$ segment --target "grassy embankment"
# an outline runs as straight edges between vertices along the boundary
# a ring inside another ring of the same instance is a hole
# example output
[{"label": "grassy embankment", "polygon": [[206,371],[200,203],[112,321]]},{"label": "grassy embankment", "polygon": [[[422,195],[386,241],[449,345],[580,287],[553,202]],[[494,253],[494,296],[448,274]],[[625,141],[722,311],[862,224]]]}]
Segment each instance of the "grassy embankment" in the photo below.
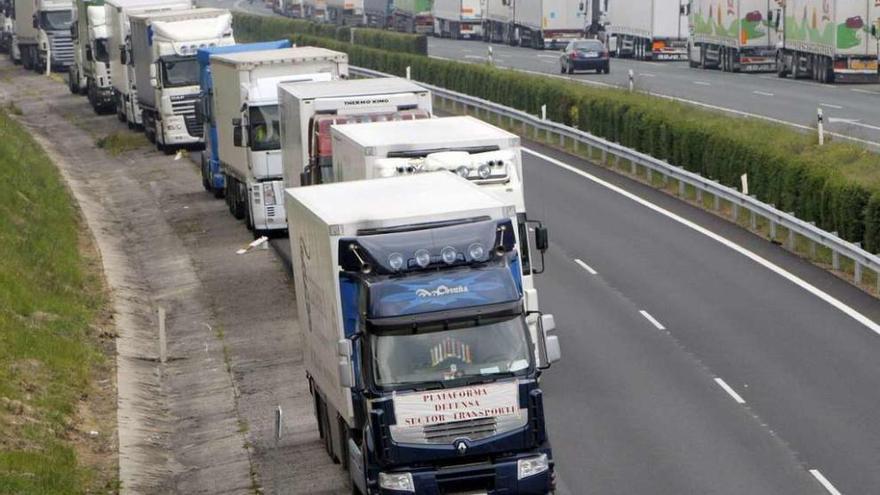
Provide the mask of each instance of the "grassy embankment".
[{"label": "grassy embankment", "polygon": [[0,493],[29,494],[105,492],[116,488],[115,431],[115,398],[112,360],[105,357],[113,345],[99,329],[105,298],[99,260],[73,201],[53,163],[31,136],[4,111],[0,111],[0,220]]}]

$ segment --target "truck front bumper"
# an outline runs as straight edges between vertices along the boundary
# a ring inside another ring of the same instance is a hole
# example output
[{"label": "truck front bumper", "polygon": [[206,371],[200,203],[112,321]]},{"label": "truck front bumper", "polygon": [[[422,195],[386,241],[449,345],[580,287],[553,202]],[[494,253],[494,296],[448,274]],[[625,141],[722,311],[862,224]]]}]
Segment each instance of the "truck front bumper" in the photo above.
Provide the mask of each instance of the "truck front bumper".
[{"label": "truck front bumper", "polygon": [[[420,495],[437,495],[449,493],[484,493],[488,495],[503,494],[545,495],[555,490],[555,476],[553,463],[549,450],[496,459],[489,462],[456,466],[449,466],[441,468],[409,471],[412,476],[414,492]],[[547,456],[549,465],[545,471],[519,479],[519,462],[534,458],[543,454]],[[380,489],[379,494],[400,495],[413,492],[397,490]]]},{"label": "truck front bumper", "polygon": [[283,180],[275,180],[277,181],[257,182],[248,185],[251,192],[252,218],[255,231],[283,230],[288,228],[286,220],[286,213],[283,199],[284,195]]},{"label": "truck front bumper", "polygon": [[168,116],[160,123],[163,127],[165,145],[178,146],[183,146],[203,143],[203,138],[190,135],[183,116],[176,115],[174,116]]}]

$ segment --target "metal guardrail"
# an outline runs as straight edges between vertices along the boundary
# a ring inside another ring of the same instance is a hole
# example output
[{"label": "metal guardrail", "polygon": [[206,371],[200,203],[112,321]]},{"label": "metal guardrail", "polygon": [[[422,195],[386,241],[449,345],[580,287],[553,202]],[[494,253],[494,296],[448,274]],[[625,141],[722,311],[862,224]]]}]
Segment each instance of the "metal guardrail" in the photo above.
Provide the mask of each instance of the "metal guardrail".
[{"label": "metal guardrail", "polygon": [[[716,211],[720,210],[720,200],[728,202],[731,206],[733,221],[739,221],[741,209],[749,212],[751,229],[756,230],[758,219],[763,218],[769,225],[771,240],[777,240],[777,228],[782,227],[789,233],[785,242],[788,249],[794,251],[798,236],[810,241],[811,256],[815,258],[816,245],[822,246],[831,251],[832,267],[835,271],[841,270],[841,258],[850,259],[854,265],[854,282],[861,285],[865,269],[875,272],[877,281],[877,291],[880,292],[880,256],[869,253],[858,245],[847,241],[791,214],[779,210],[773,205],[761,202],[754,197],[653,157],[606,140],[569,126],[546,120],[534,115],[486,100],[425,83],[418,83],[433,92],[433,97],[450,103],[454,111],[458,104],[465,113],[470,108],[494,115],[499,119],[506,119],[511,127],[521,126],[523,135],[537,137],[539,132],[543,132],[547,140],[552,135],[558,136],[560,144],[564,146],[568,138],[576,147],[586,146],[588,150],[599,150],[604,164],[612,156],[616,166],[623,160],[629,162],[633,176],[639,166],[644,167],[650,183],[655,172],[666,181],[672,179],[678,183],[680,196],[685,196],[687,185],[696,191],[697,200],[701,202],[703,193],[714,197],[714,206]],[[349,67],[352,74],[370,77],[396,77],[385,73],[358,67]]]}]

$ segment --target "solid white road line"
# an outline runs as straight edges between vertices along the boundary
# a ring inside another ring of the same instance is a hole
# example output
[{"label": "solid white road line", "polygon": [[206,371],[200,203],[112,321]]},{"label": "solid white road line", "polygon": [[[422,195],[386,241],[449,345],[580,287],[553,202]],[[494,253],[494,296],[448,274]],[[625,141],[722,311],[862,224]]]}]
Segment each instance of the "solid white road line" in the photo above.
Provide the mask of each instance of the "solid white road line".
[{"label": "solid white road line", "polygon": [[832,483],[817,469],[812,469],[808,471],[830,494],[835,495],[842,495],[840,491],[836,489]]},{"label": "solid white road line", "polygon": [[666,330],[666,329],[662,324],[646,311],[644,310],[640,310],[640,314],[659,330]]},{"label": "solid white road line", "polygon": [[715,378],[715,382],[733,398],[737,403],[741,404],[745,404],[745,400],[735,391],[721,378]]},{"label": "solid white road line", "polygon": [[703,81],[693,81],[693,84],[697,85],[706,86],[711,86],[711,83]]},{"label": "solid white road line", "polygon": [[640,73],[639,76],[642,77],[652,78],[656,77],[655,74],[647,73]]},{"label": "solid white road line", "polygon": [[552,55],[540,54],[536,56],[539,58],[548,58],[556,60],[560,60],[560,56],[556,55]]},{"label": "solid white road line", "polygon": [[821,103],[820,106],[833,109],[837,109],[838,110],[843,109],[843,107],[838,105],[831,104],[825,103]]},{"label": "solid white road line", "polygon": [[592,275],[597,275],[597,271],[595,270],[580,259],[574,259],[575,263]]},{"label": "solid white road line", "polygon": [[867,90],[855,88],[854,87],[851,91],[864,94],[875,95],[880,95],[880,92],[876,91]]},{"label": "solid white road line", "polygon": [[776,95],[773,93],[766,92],[762,91],[756,91],[758,90],[752,92],[754,94],[762,96],[772,97]]},{"label": "solid white road line", "polygon": [[571,172],[606,188],[660,214],[709,238],[746,257],[773,272],[825,302],[880,336],[880,325],[848,305],[781,267],[724,237],[621,188],[573,166],[556,159],[527,148],[523,148],[524,152]]}]

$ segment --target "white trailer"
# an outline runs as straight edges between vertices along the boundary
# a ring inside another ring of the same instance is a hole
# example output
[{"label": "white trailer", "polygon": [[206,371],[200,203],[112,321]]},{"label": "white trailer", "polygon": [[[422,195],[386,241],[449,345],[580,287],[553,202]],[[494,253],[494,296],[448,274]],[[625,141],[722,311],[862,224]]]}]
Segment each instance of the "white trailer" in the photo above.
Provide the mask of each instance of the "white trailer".
[{"label": "white trailer", "polygon": [[122,122],[127,122],[131,129],[142,125],[142,114],[137,103],[137,91],[130,45],[131,30],[128,17],[132,14],[157,13],[178,10],[187,10],[193,8],[193,0],[106,0],[104,5],[108,31],[108,41],[111,82],[114,102],[118,119]]},{"label": "white trailer", "polygon": [[538,49],[560,49],[565,47],[571,40],[583,38],[589,21],[586,15],[586,0],[513,0],[515,4],[515,11],[514,24],[516,43],[521,46],[527,46]]},{"label": "white trailer", "polygon": [[732,0],[723,5],[716,0],[691,0],[688,7],[690,31],[688,46],[688,56],[691,68],[719,68],[726,72],[771,72],[776,70],[776,53],[778,37],[774,21],[778,5],[776,0]]},{"label": "white trailer", "polygon": [[[538,300],[532,274],[543,272],[543,261],[539,264],[535,262],[534,255],[547,249],[547,231],[540,222],[528,220],[525,206],[520,137],[472,117],[466,116],[407,121],[395,121],[335,126],[332,130],[334,155],[335,180],[339,182],[381,178],[441,171],[453,172],[475,184],[501,201],[515,206],[517,215],[517,236],[521,259],[526,308],[530,311],[538,311]],[[534,227],[535,243],[530,239],[530,227]]]},{"label": "white trailer", "polygon": [[432,11],[434,22],[434,32],[437,36],[454,39],[481,39],[483,34],[482,26],[483,18],[482,0],[434,0]]},{"label": "white trailer", "polygon": [[211,69],[214,89],[212,111],[217,125],[220,166],[226,181],[226,200],[231,212],[238,218],[245,218],[248,226],[258,234],[273,230],[287,229],[284,211],[280,129],[278,111],[278,84],[307,81],[328,81],[348,77],[348,58],[346,54],[316,47],[299,47],[215,55],[211,57]]},{"label": "white trailer", "polygon": [[319,184],[325,182],[333,182],[331,126],[339,124],[385,120],[424,118],[430,116],[432,109],[431,95],[429,91],[408,80],[397,78],[378,78],[372,79],[344,80],[322,83],[279,84],[280,119],[284,187]]},{"label": "white trailer", "polygon": [[687,56],[688,20],[686,13],[687,0],[611,0],[609,4],[608,17],[609,22],[608,33],[611,52],[620,57],[631,57],[641,60],[684,60]]},{"label": "white trailer", "polygon": [[38,31],[34,22],[34,18],[36,11],[34,0],[13,0],[13,28],[11,46],[11,54],[12,58],[15,63],[21,63],[25,69],[31,70],[35,68],[37,64],[37,58],[36,54],[38,39]]},{"label": "white trailer", "polygon": [[515,31],[513,27],[514,17],[514,4],[515,0],[486,0],[484,4],[483,13],[483,37],[484,41],[503,43],[515,44]]},{"label": "white trailer", "polygon": [[880,83],[878,68],[878,49],[880,45],[880,0],[787,0],[784,4],[778,23],[782,38],[777,55],[777,69],[780,77],[791,75],[795,78],[806,77],[824,83],[842,82],[865,83]]},{"label": "white trailer", "polygon": [[304,14],[303,15],[304,18],[318,21],[326,21],[327,17],[326,4],[326,0],[302,0]]},{"label": "white trailer", "polygon": [[233,45],[232,14],[226,9],[197,9],[178,11],[134,14],[129,16],[131,27],[131,53],[133,60],[138,104],[142,111],[144,131],[150,141],[156,144],[157,149],[169,153],[181,147],[203,144],[203,122],[197,117],[195,108],[199,98],[199,65],[196,57],[198,48]]}]

